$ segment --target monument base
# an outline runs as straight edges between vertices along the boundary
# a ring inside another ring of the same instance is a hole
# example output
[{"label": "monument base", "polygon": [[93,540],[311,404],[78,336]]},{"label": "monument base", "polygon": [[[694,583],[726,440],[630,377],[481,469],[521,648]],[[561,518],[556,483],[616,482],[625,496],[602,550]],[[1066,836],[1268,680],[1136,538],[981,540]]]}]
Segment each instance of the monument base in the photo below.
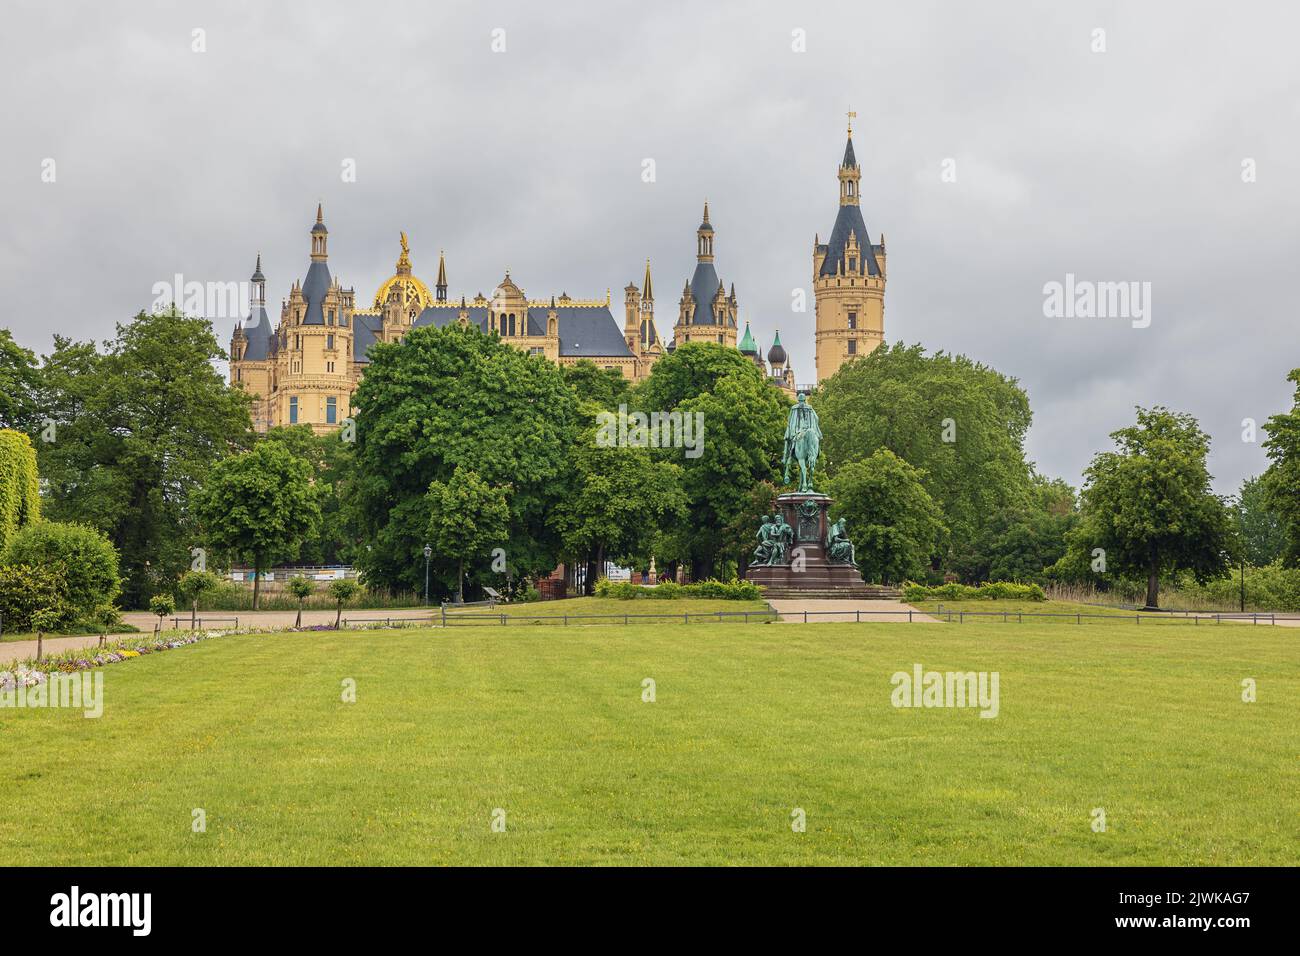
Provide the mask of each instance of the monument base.
[{"label": "monument base", "polygon": [[790,492],[778,496],[776,503],[777,510],[794,531],[794,541],[786,548],[785,563],[773,565],[758,564],[747,567],[746,579],[764,588],[764,597],[771,599],[896,599],[901,595],[897,589],[864,583],[857,565],[831,561],[826,552],[825,542],[830,523],[826,514],[833,499],[816,492]]}]

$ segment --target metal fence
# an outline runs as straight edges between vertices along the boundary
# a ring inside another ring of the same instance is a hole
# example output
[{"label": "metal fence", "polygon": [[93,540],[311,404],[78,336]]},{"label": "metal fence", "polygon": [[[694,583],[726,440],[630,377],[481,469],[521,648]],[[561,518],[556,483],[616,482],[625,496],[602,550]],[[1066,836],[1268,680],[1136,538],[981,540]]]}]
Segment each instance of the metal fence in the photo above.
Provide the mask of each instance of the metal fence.
[{"label": "metal fence", "polygon": [[[234,628],[238,628],[238,617],[223,617],[199,616],[195,622],[196,629],[204,629],[205,625],[205,621],[211,624],[219,622],[232,624]],[[189,627],[191,618],[187,616],[177,616],[172,618],[172,627],[179,630],[182,626]]]}]

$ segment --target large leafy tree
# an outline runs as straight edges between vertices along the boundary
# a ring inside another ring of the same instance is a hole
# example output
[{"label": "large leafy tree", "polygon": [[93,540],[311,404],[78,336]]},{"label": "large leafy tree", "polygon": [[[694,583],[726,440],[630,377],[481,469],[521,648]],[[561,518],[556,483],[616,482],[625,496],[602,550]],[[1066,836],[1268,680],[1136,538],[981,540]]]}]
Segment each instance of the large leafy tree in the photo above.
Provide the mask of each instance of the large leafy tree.
[{"label": "large leafy tree", "polygon": [[310,464],[275,442],[260,442],[249,452],[225,459],[213,468],[205,486],[196,496],[195,505],[205,545],[229,558],[250,561],[255,573],[253,608],[258,607],[262,573],[276,562],[296,558],[302,543],[316,532],[321,516]]},{"label": "large leafy tree", "polygon": [[1263,427],[1268,436],[1263,445],[1271,463],[1262,477],[1264,501],[1270,511],[1277,517],[1286,539],[1285,560],[1289,566],[1300,565],[1300,369],[1294,369],[1287,378],[1296,386],[1293,405],[1290,411],[1270,417]]},{"label": "large leafy tree", "polygon": [[1104,560],[1106,573],[1143,577],[1147,580],[1146,606],[1158,607],[1160,576],[1186,570],[1202,583],[1225,572],[1234,542],[1227,507],[1212,491],[1206,463],[1211,442],[1192,416],[1159,406],[1149,409],[1138,408],[1136,424],[1111,433],[1118,449],[1097,454],[1085,473],[1081,524],[1070,535],[1072,553],[1061,560],[1076,566],[1095,554]]},{"label": "large leafy tree", "polygon": [[37,385],[39,372],[34,353],[18,345],[8,329],[0,328],[0,428],[9,428],[28,433],[32,432],[38,424],[37,403]]},{"label": "large leafy tree", "polygon": [[952,566],[963,578],[972,582],[1011,581],[1047,583],[1047,569],[1055,565],[1067,552],[1067,535],[1078,519],[1075,492],[1066,482],[1033,474],[1028,502],[1008,506],[991,515],[967,550],[952,555]]},{"label": "large leafy tree", "polygon": [[355,558],[355,539],[349,526],[346,505],[352,471],[352,444],[344,439],[342,429],[318,436],[308,424],[272,428],[262,437],[263,441],[279,444],[292,454],[310,464],[321,510],[321,519],[317,532],[304,542],[300,551],[299,560],[320,565],[348,563]]},{"label": "large leafy tree", "polygon": [[550,571],[558,563],[561,542],[552,515],[572,487],[571,451],[577,436],[577,397],[556,366],[539,356],[532,356],[474,328],[454,324],[445,328],[417,327],[400,342],[373,345],[365,375],[354,396],[357,430],[350,500],[357,533],[365,543],[357,550],[357,563],[365,571],[368,585],[418,592],[423,586],[423,553],[428,520],[426,493],[433,481],[448,482],[458,466],[473,472],[491,487],[509,486],[508,571],[518,579]]},{"label": "large leafy tree", "polygon": [[789,400],[768,382],[754,363],[736,350],[712,343],[685,343],[655,363],[650,376],[634,390],[632,405],[644,414],[680,412],[683,416],[698,415],[704,426],[697,455],[687,455],[682,448],[659,449],[657,456],[681,464],[686,506],[683,518],[666,522],[664,541],[677,549],[668,559],[689,561],[696,580],[712,576],[719,557],[728,549],[727,527],[751,508],[752,488],[761,481],[776,482]]},{"label": "large leafy tree", "polygon": [[1027,397],[1016,381],[966,357],[939,352],[928,356],[919,345],[905,346],[900,343],[875,349],[869,355],[847,364],[822,384],[810,400],[820,415],[823,434],[822,450],[829,476],[852,461],[861,461],[884,447],[923,473],[924,488],[942,509],[954,555],[969,551],[990,518],[1005,509],[1024,506],[1030,499],[1030,467],[1022,450],[1031,415]]},{"label": "large leafy tree", "polygon": [[40,403],[43,414],[55,420],[54,440],[39,442],[40,465],[47,489],[46,512],[50,518],[86,523],[106,533],[120,555],[124,578],[123,601],[129,607],[145,607],[149,595],[171,583],[190,563],[190,549],[198,545],[189,499],[219,460],[251,441],[248,395],[227,385],[212,363],[225,357],[207,321],[172,311],[141,314],[119,326],[102,353],[92,345],[56,337],[54,352],[45,359],[40,379]]},{"label": "large leafy tree", "polygon": [[619,404],[627,401],[630,393],[630,384],[619,370],[599,367],[589,360],[583,359],[573,364],[561,367],[561,371],[566,381],[576,392],[580,400],[596,403],[601,409],[616,409]]},{"label": "large leafy tree", "polygon": [[835,499],[831,519],[845,518],[847,535],[855,546],[855,558],[865,580],[891,582],[921,579],[945,532],[940,510],[924,487],[922,473],[887,449],[879,449],[866,459],[852,462],[840,468],[828,485],[828,493]]},{"label": "large leafy tree", "polygon": [[559,508],[557,520],[562,531],[566,553],[587,563],[586,590],[591,593],[600,570],[607,560],[645,565],[648,561],[664,524],[684,517],[686,502],[681,486],[682,468],[678,464],[654,457],[649,448],[608,446],[597,441],[596,413],[601,410],[592,402],[583,407],[588,421],[573,452],[576,471],[574,489]]},{"label": "large leafy tree", "polygon": [[503,547],[508,542],[510,511],[508,504],[509,487],[490,486],[471,470],[458,465],[448,482],[433,480],[425,496],[428,513],[428,543],[442,566],[449,564],[456,569],[456,594],[458,603],[464,603],[464,585],[466,564],[492,567],[492,549]]},{"label": "large leafy tree", "polygon": [[1272,564],[1282,558],[1287,553],[1288,541],[1287,529],[1278,512],[1273,509],[1265,479],[1261,476],[1243,480],[1234,510],[1245,559],[1251,566],[1260,567]]}]

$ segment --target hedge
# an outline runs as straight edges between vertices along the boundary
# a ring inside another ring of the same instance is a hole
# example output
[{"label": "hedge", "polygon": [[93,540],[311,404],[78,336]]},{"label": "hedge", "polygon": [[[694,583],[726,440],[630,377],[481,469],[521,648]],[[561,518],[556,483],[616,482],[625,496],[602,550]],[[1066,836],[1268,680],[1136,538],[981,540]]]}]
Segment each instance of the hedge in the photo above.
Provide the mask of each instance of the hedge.
[{"label": "hedge", "polygon": [[1011,582],[992,582],[974,586],[952,583],[929,587],[911,582],[903,587],[903,600],[910,603],[922,601],[943,600],[955,601],[964,600],[1000,600],[1045,601],[1047,596],[1038,584],[1026,584]]},{"label": "hedge", "polygon": [[673,582],[664,582],[652,587],[641,586],[630,582],[612,582],[603,578],[597,581],[595,591],[597,597],[625,600],[640,599],[669,600],[681,598],[696,598],[730,600],[761,600],[761,589],[749,581],[726,581],[708,580],[692,584],[680,585]]}]

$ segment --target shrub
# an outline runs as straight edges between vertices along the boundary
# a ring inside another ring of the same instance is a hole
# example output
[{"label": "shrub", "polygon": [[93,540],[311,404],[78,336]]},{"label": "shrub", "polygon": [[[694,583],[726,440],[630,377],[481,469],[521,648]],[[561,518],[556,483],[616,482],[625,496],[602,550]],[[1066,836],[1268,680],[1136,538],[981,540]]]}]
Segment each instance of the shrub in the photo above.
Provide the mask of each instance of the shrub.
[{"label": "shrub", "polygon": [[117,551],[106,537],[91,527],[79,524],[46,521],[30,525],[20,530],[9,541],[2,563],[12,565],[17,564],[45,568],[61,576],[65,587],[64,598],[77,617],[89,617],[99,607],[112,603],[120,591],[120,580]]},{"label": "shrub", "polygon": [[534,587],[527,587],[521,594],[517,600],[521,603],[529,603],[540,602],[542,599],[541,591]]},{"label": "shrub", "polygon": [[1046,596],[1039,584],[1008,582],[983,583],[977,587],[955,583],[949,583],[937,586],[928,586],[912,583],[906,584],[903,589],[903,601],[910,603],[926,601],[995,600],[1046,601]]},{"label": "shrub", "polygon": [[670,600],[682,598],[699,598],[729,600],[757,600],[761,598],[761,589],[749,581],[734,581],[726,582],[710,580],[684,585],[673,582],[664,582],[654,587],[645,587],[629,582],[611,582],[603,578],[597,581],[595,592],[597,597],[625,600],[637,599]]},{"label": "shrub", "polygon": [[43,612],[53,613],[56,627],[72,624],[76,612],[66,601],[66,585],[60,572],[51,568],[14,564],[0,567],[0,617],[4,631],[23,632],[33,630],[33,620]]}]

